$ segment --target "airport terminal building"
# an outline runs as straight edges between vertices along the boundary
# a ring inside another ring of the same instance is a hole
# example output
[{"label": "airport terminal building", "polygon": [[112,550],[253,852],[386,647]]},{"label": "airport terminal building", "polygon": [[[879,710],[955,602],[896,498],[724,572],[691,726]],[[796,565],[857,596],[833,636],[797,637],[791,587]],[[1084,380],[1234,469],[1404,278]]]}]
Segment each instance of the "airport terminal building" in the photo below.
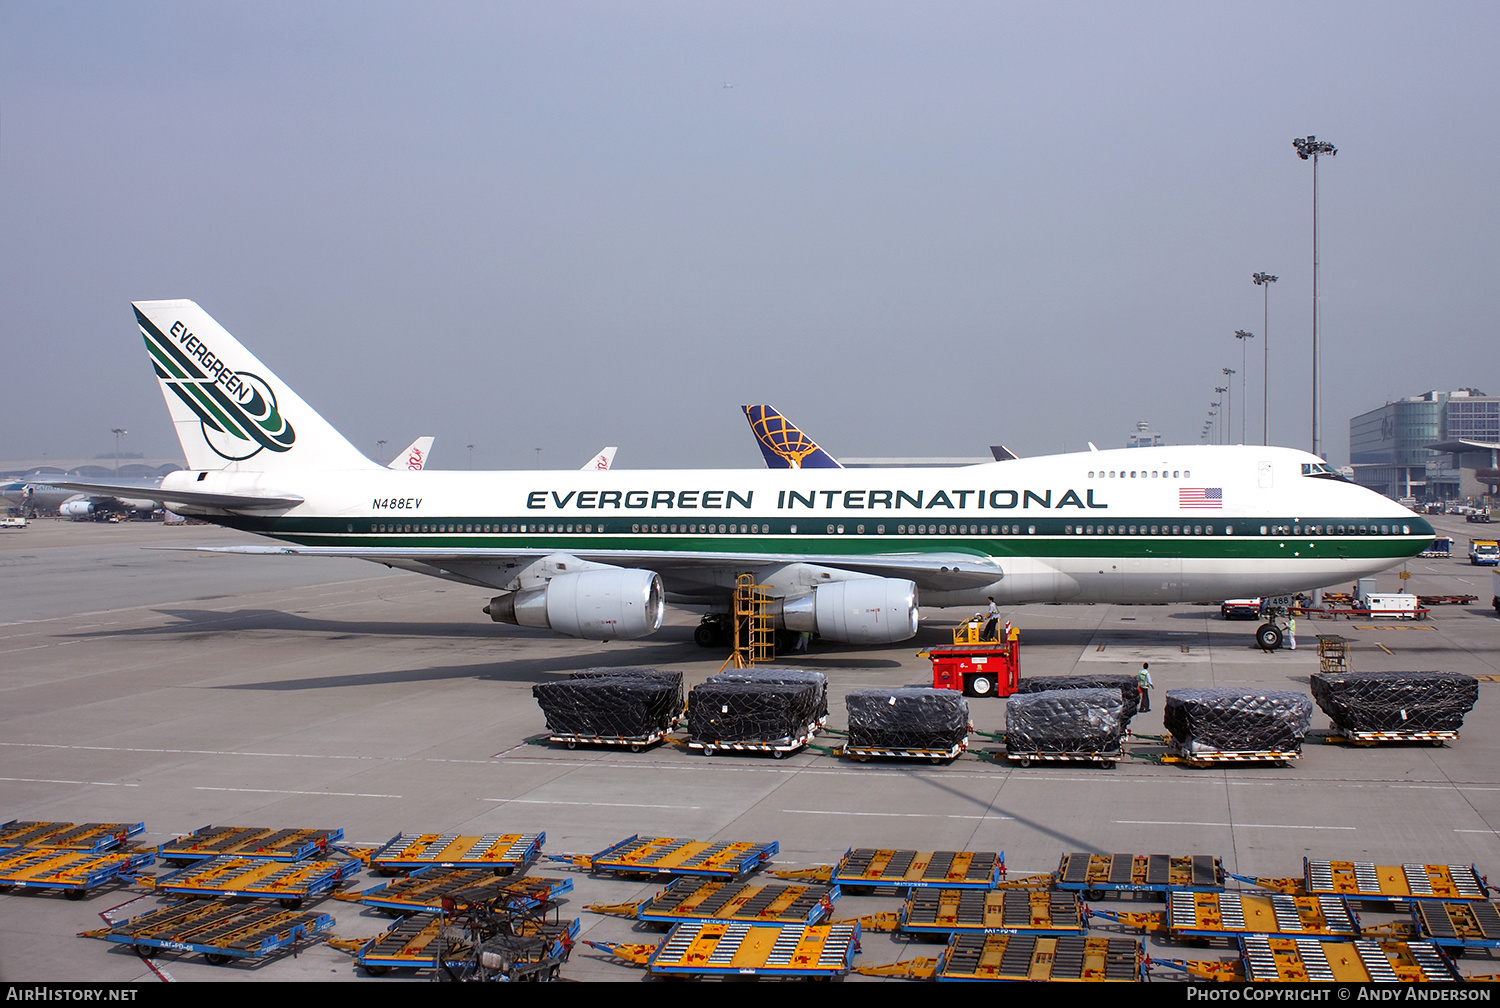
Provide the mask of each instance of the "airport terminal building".
[{"label": "airport terminal building", "polygon": [[1392,498],[1435,502],[1494,496],[1500,476],[1496,458],[1500,450],[1500,399],[1471,388],[1446,392],[1432,391],[1396,401],[1354,417],[1350,422],[1350,457],[1355,482]]}]

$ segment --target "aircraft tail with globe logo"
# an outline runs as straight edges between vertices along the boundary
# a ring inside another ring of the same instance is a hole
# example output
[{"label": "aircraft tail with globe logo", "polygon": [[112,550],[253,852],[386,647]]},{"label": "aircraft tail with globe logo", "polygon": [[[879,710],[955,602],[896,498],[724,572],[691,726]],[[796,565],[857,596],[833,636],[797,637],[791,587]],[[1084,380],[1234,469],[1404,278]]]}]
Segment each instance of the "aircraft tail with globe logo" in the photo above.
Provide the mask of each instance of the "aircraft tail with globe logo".
[{"label": "aircraft tail with globe logo", "polygon": [[762,404],[742,407],[761,448],[768,468],[777,469],[843,468],[840,463],[830,456],[807,435],[771,406]]}]

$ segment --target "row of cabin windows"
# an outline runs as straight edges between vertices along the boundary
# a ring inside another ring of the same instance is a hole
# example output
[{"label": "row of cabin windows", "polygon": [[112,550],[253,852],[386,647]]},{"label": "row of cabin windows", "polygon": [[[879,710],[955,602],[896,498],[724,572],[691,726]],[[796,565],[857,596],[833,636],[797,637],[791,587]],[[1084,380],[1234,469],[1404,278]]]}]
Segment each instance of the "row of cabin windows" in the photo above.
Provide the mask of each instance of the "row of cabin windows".
[{"label": "row of cabin windows", "polygon": [[[555,524],[378,524],[369,526],[372,533],[594,533],[594,524]],[[1063,532],[1068,535],[1211,535],[1219,533],[1215,525],[1066,525]],[[1261,535],[1286,535],[1411,534],[1409,525],[1299,524],[1262,526],[1258,529]],[[894,528],[897,535],[915,534],[1002,535],[1036,534],[1036,525],[1012,525],[902,524]],[[772,533],[770,525],[753,524],[728,524],[632,524],[633,533],[745,534]],[[831,524],[826,527],[827,534],[846,534],[847,525]],[[867,527],[862,524],[853,526],[854,534],[866,535]],[[888,527],[883,524],[874,526],[875,534],[886,535]],[[1234,535],[1234,525],[1225,525],[1222,532],[1227,535]],[[799,526],[792,524],[787,531],[796,535]],[[597,531],[606,531],[601,523]]]},{"label": "row of cabin windows", "polygon": [[[1214,525],[1097,525],[1087,525],[1073,526],[1069,525],[1064,527],[1064,534],[1101,535],[1113,535],[1117,534],[1130,535],[1144,534],[1155,535],[1213,535],[1218,531]],[[1223,533],[1232,535],[1234,530],[1232,525],[1224,527]]]},{"label": "row of cabin windows", "polygon": [[[371,533],[592,533],[596,530],[593,524],[374,524],[370,526]],[[745,534],[760,534],[773,532],[769,524],[631,524],[632,533]],[[936,524],[906,525],[896,525],[896,534],[969,534],[992,535],[1035,534],[1036,525],[962,525]],[[831,524],[826,527],[827,534],[846,534],[847,528],[844,524]],[[854,534],[866,534],[867,526],[860,524],[853,527]],[[875,525],[875,534],[887,534],[887,525]],[[792,523],[788,529],[788,534],[797,534],[798,526]],[[600,523],[597,530],[604,533],[605,527]],[[355,531],[350,524],[348,531]]]},{"label": "row of cabin windows", "polygon": [[1102,478],[1160,478],[1183,479],[1191,478],[1191,472],[1187,470],[1147,470],[1117,471],[1112,470],[1108,471],[1089,471],[1087,475],[1089,479]]}]

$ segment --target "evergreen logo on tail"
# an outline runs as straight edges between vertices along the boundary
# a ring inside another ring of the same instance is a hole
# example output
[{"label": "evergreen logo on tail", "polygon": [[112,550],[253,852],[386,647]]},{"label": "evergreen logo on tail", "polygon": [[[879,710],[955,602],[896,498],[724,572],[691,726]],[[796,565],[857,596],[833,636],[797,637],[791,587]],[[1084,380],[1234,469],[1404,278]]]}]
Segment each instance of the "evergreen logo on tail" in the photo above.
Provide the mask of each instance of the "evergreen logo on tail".
[{"label": "evergreen logo on tail", "polygon": [[137,308],[135,313],[158,378],[200,419],[205,440],[214,452],[228,461],[244,461],[264,450],[287,452],[295,442],[295,430],[279,413],[276,396],[268,382],[253,373],[233,370],[179,320],[165,334]]}]

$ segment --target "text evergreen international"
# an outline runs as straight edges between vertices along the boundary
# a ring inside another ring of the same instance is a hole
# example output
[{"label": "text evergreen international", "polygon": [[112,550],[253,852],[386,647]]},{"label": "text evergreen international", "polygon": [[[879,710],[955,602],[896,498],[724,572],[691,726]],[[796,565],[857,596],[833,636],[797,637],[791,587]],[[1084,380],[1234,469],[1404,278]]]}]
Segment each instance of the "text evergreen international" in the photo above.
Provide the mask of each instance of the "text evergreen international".
[{"label": "text evergreen international", "polygon": [[[779,511],[818,510],[929,510],[940,508],[962,511],[1060,508],[1105,509],[1109,505],[1095,501],[1092,488],[1082,497],[1070,488],[1054,498],[1055,491],[958,489],[916,490],[865,489],[861,490],[778,490],[775,508]],[[535,490],[527,494],[527,508],[534,510],[691,509],[753,509],[754,491],[716,490],[571,490],[566,492]]]}]

